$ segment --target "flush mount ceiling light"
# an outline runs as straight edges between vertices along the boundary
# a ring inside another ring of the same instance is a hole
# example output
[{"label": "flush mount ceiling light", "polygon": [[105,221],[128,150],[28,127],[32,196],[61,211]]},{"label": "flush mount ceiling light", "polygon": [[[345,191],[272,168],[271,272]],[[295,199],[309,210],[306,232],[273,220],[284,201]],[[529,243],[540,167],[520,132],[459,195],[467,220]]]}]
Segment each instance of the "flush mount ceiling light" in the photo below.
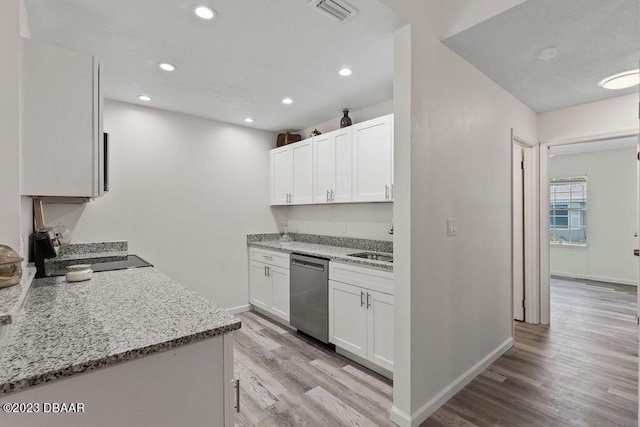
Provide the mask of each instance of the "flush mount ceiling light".
[{"label": "flush mount ceiling light", "polygon": [[172,64],[168,63],[160,63],[158,67],[165,71],[172,71],[176,70],[176,66]]},{"label": "flush mount ceiling light", "polygon": [[283,98],[282,101],[283,104],[287,104],[288,105],[293,103],[292,99],[287,97],[288,98]]},{"label": "flush mount ceiling light", "polygon": [[349,68],[345,67],[341,69],[340,68],[339,73],[340,75],[346,77],[346,76],[350,76],[352,74],[352,70]]},{"label": "flush mount ceiling light", "polygon": [[202,19],[206,20],[210,20],[214,18],[215,16],[215,11],[209,7],[208,6],[200,5],[195,8],[195,14]]},{"label": "flush mount ceiling light", "polygon": [[252,123],[255,121],[251,118],[248,117],[244,119],[244,122],[248,123]]},{"label": "flush mount ceiling light", "polygon": [[640,84],[640,79],[639,70],[635,69],[616,74],[608,77],[600,82],[599,85],[606,89],[615,90],[623,89],[631,87]]},{"label": "flush mount ceiling light", "polygon": [[138,98],[139,100],[147,102],[151,101],[151,97],[146,95],[139,95]]},{"label": "flush mount ceiling light", "polygon": [[541,60],[548,60],[553,58],[557,56],[558,54],[558,49],[555,47],[548,47],[541,50],[538,55],[538,59]]}]

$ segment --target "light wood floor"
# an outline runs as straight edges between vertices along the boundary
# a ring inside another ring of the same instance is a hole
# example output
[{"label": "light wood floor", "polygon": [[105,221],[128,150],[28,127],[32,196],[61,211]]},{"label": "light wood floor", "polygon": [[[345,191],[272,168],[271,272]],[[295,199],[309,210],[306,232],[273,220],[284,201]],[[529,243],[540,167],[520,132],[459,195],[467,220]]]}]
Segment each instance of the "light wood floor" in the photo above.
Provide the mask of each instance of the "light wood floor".
[{"label": "light wood floor", "polygon": [[516,322],[514,347],[480,375],[429,418],[421,426],[480,426],[499,425],[522,426],[637,426],[638,345],[636,320],[636,287],[585,281],[581,282],[553,279],[551,291],[551,325],[547,327]]},{"label": "light wood floor", "polygon": [[[422,426],[637,426],[638,343],[635,319],[636,305],[636,287],[554,279],[552,283],[552,325],[548,327],[515,322],[515,346],[424,422]],[[242,328],[235,332],[235,369],[241,380],[241,413],[234,418],[237,426],[392,426],[387,416],[392,403],[392,387],[389,381],[255,313],[241,313]]]}]

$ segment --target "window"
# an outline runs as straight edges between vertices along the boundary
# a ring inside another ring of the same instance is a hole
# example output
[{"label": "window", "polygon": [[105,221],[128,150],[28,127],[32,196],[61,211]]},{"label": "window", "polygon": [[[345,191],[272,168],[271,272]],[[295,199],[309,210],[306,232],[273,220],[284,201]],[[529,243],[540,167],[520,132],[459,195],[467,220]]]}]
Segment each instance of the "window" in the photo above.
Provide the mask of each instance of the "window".
[{"label": "window", "polygon": [[586,212],[587,214],[587,181],[586,177],[572,177],[570,178],[562,178],[552,179],[550,183],[550,241],[556,243],[587,244]]}]

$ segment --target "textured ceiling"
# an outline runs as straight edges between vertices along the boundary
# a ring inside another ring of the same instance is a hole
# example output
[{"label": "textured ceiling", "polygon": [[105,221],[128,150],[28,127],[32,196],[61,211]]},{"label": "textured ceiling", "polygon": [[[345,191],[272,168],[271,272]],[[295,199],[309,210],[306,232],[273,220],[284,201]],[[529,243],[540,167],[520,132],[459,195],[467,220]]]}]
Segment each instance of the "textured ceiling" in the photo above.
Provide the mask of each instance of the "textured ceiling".
[{"label": "textured ceiling", "polygon": [[554,156],[576,154],[609,150],[612,150],[637,147],[638,141],[638,136],[633,136],[589,142],[571,144],[553,147],[549,148],[550,155]]},{"label": "textured ceiling", "polygon": [[[444,44],[470,62],[517,98],[537,112],[543,112],[638,92],[638,87],[616,91],[602,89],[597,83],[607,76],[638,67],[640,59],[640,11],[639,0],[528,0],[523,3],[442,41]],[[554,58],[544,61],[538,59],[539,51],[550,46],[557,47],[558,55]]]},{"label": "textured ceiling", "polygon": [[[218,11],[214,21],[202,21],[193,14],[194,1],[189,0],[25,0],[32,39],[97,56],[102,60],[104,72],[104,93],[107,98],[206,117],[242,125],[245,117],[254,118],[253,127],[275,131],[300,129],[339,116],[343,108],[358,109],[393,98],[393,31],[403,25],[402,21],[379,1],[365,0],[349,0],[359,11],[355,18],[344,24],[338,24],[308,6],[308,0],[214,0],[202,1]],[[173,73],[162,72],[156,65],[161,62],[171,62],[179,68]],[[340,77],[337,72],[343,65],[353,68],[353,75],[347,78]],[[149,94],[153,99],[149,104],[136,99],[138,94]],[[295,102],[288,106],[281,104],[282,97],[291,97]]]}]

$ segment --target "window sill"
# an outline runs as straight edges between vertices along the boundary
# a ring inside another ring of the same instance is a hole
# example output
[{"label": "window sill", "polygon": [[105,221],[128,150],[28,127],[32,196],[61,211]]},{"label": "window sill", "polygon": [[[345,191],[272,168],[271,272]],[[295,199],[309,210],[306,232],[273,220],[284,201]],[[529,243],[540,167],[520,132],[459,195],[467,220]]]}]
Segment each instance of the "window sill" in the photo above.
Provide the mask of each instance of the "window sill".
[{"label": "window sill", "polygon": [[578,243],[568,243],[550,242],[551,247],[557,247],[576,248],[588,248],[588,244]]}]

